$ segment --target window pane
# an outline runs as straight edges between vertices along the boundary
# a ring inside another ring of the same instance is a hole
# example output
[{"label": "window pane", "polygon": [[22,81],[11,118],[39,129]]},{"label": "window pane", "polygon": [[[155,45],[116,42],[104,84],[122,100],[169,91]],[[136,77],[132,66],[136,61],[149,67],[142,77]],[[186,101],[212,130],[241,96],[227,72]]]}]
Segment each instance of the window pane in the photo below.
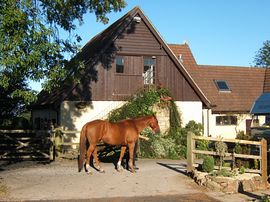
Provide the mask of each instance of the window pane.
[{"label": "window pane", "polygon": [[124,58],[120,56],[117,56],[116,59],[116,73],[123,73],[124,71]]},{"label": "window pane", "polygon": [[154,84],[155,78],[155,61],[151,58],[144,58],[144,84]]},{"label": "window pane", "polygon": [[230,91],[230,89],[226,81],[222,80],[215,80],[215,83],[219,91]]},{"label": "window pane", "polygon": [[217,116],[216,119],[216,125],[237,125],[237,116]]}]

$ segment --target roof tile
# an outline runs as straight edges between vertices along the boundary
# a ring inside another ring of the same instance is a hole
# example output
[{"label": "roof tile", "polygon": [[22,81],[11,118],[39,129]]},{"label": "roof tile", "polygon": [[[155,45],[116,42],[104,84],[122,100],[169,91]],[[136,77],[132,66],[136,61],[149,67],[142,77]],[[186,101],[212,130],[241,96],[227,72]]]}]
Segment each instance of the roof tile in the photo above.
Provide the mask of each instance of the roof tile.
[{"label": "roof tile", "polygon": [[[205,65],[197,65],[197,64],[188,45],[186,44],[182,45],[178,45],[174,44],[169,46],[176,55],[183,54],[183,64],[186,69],[190,74],[199,87],[212,104],[213,108],[212,107],[213,112],[231,112],[238,113],[249,112],[253,103],[259,95],[263,92],[265,69],[252,67],[223,66]],[[220,92],[215,85],[214,80],[225,80],[228,84],[232,92]],[[270,69],[268,79],[270,84]],[[264,89],[269,89],[266,85]]]}]

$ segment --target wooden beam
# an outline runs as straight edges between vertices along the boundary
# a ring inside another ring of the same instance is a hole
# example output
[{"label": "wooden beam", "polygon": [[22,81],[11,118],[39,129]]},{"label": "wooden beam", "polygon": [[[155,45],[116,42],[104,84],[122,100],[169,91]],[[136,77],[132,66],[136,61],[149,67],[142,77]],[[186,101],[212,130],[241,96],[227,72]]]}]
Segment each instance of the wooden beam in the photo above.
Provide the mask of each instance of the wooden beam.
[{"label": "wooden beam", "polygon": [[194,146],[195,146],[194,143],[193,138],[194,134],[192,132],[188,132],[187,137],[187,172],[193,172],[191,171],[195,168],[193,167],[194,161],[194,152],[193,154]]},{"label": "wooden beam", "polygon": [[268,179],[267,170],[267,141],[263,138],[261,141],[261,158],[262,156],[261,165],[261,169],[262,179],[266,187]]}]

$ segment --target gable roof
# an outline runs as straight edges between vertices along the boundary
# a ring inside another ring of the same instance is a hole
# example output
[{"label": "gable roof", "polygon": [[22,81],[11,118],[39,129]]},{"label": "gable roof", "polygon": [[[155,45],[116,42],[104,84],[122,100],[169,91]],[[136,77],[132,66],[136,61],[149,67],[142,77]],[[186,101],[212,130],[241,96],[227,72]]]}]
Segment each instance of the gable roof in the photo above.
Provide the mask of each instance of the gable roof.
[{"label": "gable roof", "polygon": [[168,44],[169,47],[178,59],[181,60],[182,63],[189,72],[190,72],[191,69],[196,69],[197,67],[197,63],[187,43],[183,43],[185,44]]},{"label": "gable roof", "polygon": [[[198,66],[187,44],[181,45],[174,45],[170,46],[176,55],[182,54],[183,63],[190,74],[203,92],[213,105],[212,111],[217,113],[228,112],[236,113],[249,112],[251,108],[253,103],[260,94],[262,93],[263,89],[265,73],[265,69],[259,68],[228,66],[199,65]],[[226,81],[229,86],[231,90],[230,92],[223,92],[219,91],[215,83],[215,80],[219,80]]]},{"label": "gable roof", "polygon": [[[162,38],[158,32],[139,7],[135,7],[130,11],[103,31],[94,37],[83,47],[81,52],[74,58],[84,61],[84,63],[90,66],[94,66],[100,56],[109,48],[111,44],[125,29],[131,22],[135,16],[140,16],[141,18],[161,45],[161,46],[172,60],[175,64],[178,69],[184,76],[196,93],[200,99],[206,107],[210,108],[211,104],[207,98],[200,89],[191,76],[186,70],[184,66],[177,58],[167,44]],[[55,90],[51,93],[41,92],[38,99],[36,105],[48,105],[52,104],[56,105],[69,97],[73,97],[74,90],[78,85],[74,83],[66,85],[60,89]]]}]

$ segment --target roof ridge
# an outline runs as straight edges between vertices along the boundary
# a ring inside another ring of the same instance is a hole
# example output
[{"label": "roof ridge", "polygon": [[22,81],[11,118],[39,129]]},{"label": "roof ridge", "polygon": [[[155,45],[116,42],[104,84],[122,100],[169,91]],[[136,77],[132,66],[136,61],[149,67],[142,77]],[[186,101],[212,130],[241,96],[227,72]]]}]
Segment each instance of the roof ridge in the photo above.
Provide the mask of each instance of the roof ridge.
[{"label": "roof ridge", "polygon": [[220,68],[224,67],[225,68],[241,68],[256,69],[262,69],[264,68],[257,67],[247,66],[243,66],[229,65],[211,65],[213,64],[208,65],[202,64],[198,64],[199,67],[213,67],[213,68],[215,67]]},{"label": "roof ridge", "polygon": [[87,45],[91,44],[98,36],[102,35],[102,33],[106,32],[108,30],[116,24],[120,22],[121,20],[125,18],[129,15],[131,16],[135,14],[136,13],[138,13],[134,11],[137,10],[141,10],[139,6],[135,6],[134,8],[129,11],[117,20],[113,22],[113,23],[103,30],[101,31],[93,37],[88,41],[85,44],[82,48],[82,50],[87,47]]},{"label": "roof ridge", "polygon": [[186,43],[178,44],[179,43],[166,43],[169,45],[174,45],[183,46],[185,45],[190,46]]}]

